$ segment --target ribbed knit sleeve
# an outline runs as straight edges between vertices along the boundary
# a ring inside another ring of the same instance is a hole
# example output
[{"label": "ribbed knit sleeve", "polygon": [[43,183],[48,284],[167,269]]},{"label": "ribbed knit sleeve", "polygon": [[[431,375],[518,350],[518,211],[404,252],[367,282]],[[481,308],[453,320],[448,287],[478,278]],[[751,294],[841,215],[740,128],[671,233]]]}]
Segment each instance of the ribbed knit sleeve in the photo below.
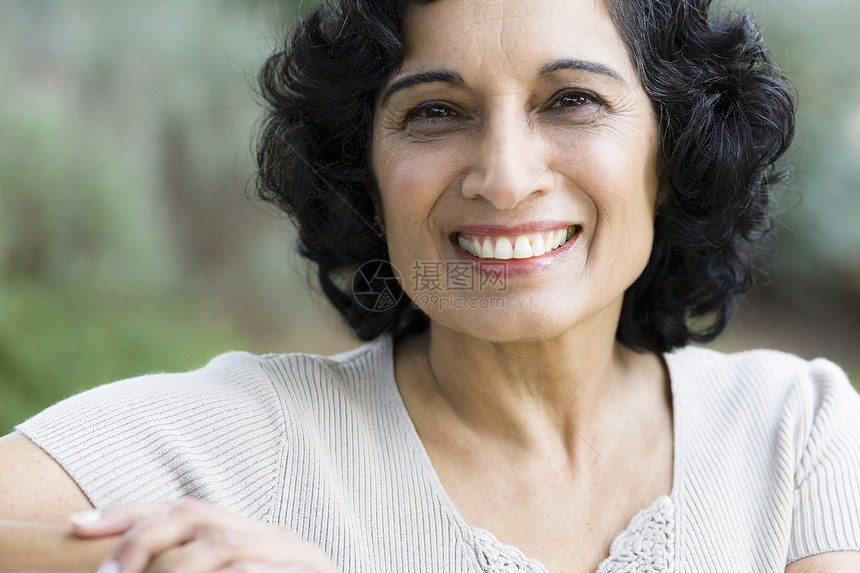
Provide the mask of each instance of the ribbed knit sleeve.
[{"label": "ribbed knit sleeve", "polygon": [[807,376],[809,383],[798,386],[799,402],[807,404],[809,414],[802,419],[799,429],[803,449],[795,475],[795,489],[788,559],[788,563],[812,555],[833,550],[860,550],[860,399],[841,370],[827,361],[817,360],[810,364]]},{"label": "ribbed knit sleeve", "polygon": [[697,348],[687,348],[666,356],[672,379],[675,433],[675,479],[673,495],[678,508],[676,544],[677,572],[715,571],[744,573],[750,571],[784,571],[785,565],[803,557],[829,551],[860,549],[860,398],[840,369],[826,360],[806,361],[784,353],[760,350],[728,355]]},{"label": "ribbed knit sleeve", "polygon": [[253,519],[270,520],[273,513],[285,424],[271,381],[262,373],[257,358],[244,353],[231,353],[218,357],[200,370],[183,374],[155,374],[105,385],[70,397],[19,425],[17,429],[55,458],[73,478],[96,507],[121,504],[198,498]]}]

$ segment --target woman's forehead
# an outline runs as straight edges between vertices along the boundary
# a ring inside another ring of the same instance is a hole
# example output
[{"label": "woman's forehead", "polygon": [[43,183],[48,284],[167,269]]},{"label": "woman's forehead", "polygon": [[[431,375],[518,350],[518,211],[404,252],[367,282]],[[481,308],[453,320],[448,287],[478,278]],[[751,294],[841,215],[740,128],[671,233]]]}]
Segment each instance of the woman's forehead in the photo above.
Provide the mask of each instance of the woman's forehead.
[{"label": "woman's forehead", "polygon": [[406,52],[402,71],[406,73],[453,66],[465,68],[491,67],[536,75],[548,62],[565,59],[601,62],[620,71],[622,75],[635,77],[635,68],[603,0],[437,0],[431,3],[410,5],[405,21]]}]

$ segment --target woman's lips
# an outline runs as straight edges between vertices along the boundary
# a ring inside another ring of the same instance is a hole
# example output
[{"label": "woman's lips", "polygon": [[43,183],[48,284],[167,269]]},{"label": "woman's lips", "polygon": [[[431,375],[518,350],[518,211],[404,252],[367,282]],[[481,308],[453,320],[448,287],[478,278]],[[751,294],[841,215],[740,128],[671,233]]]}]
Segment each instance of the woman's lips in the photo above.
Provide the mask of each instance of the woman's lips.
[{"label": "woman's lips", "polygon": [[523,233],[506,233],[456,232],[452,238],[461,249],[473,257],[487,262],[517,259],[532,259],[540,257],[552,252],[561,247],[579,235],[581,231],[581,225],[570,225],[566,227]]}]

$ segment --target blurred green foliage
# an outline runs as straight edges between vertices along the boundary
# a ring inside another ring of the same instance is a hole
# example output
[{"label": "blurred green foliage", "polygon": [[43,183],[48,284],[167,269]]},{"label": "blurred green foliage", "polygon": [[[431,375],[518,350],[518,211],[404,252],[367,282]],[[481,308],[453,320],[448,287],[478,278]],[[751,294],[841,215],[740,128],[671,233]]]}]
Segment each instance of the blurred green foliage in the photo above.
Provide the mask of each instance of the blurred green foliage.
[{"label": "blurred green foliage", "polygon": [[4,326],[0,331],[0,372],[3,376],[0,427],[7,431],[24,417],[70,394],[98,384],[153,371],[174,371],[204,365],[215,349],[226,349],[238,345],[239,339],[225,321],[207,317],[189,308],[181,301],[168,301],[158,305],[144,303],[129,295],[124,301],[120,296],[95,298],[91,291],[76,292],[29,280],[5,280],[0,311]]},{"label": "blurred green foliage", "polygon": [[[189,369],[228,349],[334,351],[353,343],[308,294],[303,265],[292,256],[288,226],[276,218],[264,216],[244,197],[253,173],[251,138],[259,111],[251,87],[256,69],[274,45],[284,23],[300,11],[299,2],[203,0],[132,2],[125,0],[0,0],[0,401],[0,432],[63,396],[99,383],[152,371]],[[784,71],[796,82],[800,99],[798,142],[790,158],[797,164],[794,189],[782,192],[777,229],[780,239],[766,294],[754,299],[759,310],[729,338],[745,345],[776,345],[807,355],[821,347],[859,375],[855,353],[860,336],[860,69],[856,65],[860,5],[849,0],[749,0]],[[774,299],[786,310],[777,320],[767,307]]]},{"label": "blurred green foliage", "polygon": [[749,346],[775,346],[808,357],[829,356],[846,369],[856,385],[860,380],[860,237],[860,69],[855,62],[860,49],[860,4],[849,0],[821,0],[813,3],[800,0],[741,0],[730,4],[749,9],[755,16],[769,49],[798,91],[797,138],[786,158],[794,167],[790,188],[778,189],[774,233],[777,239],[773,252],[762,260],[761,282],[764,286],[743,309],[740,323],[729,329],[729,338],[717,344],[732,349]]},{"label": "blurred green foliage", "polygon": [[158,370],[181,370],[200,366],[214,354],[261,342],[235,323],[231,317],[265,315],[242,310],[246,302],[276,298],[275,283],[287,287],[292,279],[285,257],[290,244],[279,222],[261,216],[245,198],[245,187],[253,172],[249,141],[258,112],[249,82],[280,31],[280,22],[296,13],[292,3],[207,1],[146,3],[60,0],[56,1],[4,1],[0,6],[0,346],[0,434],[38,410],[72,392],[115,379]]},{"label": "blurred green foliage", "polygon": [[[762,25],[765,39],[784,72],[796,85],[798,96],[798,136],[789,158],[795,166],[792,184],[796,191],[785,193],[780,202],[784,212],[780,219],[780,250],[777,258],[779,278],[786,281],[803,281],[819,291],[836,290],[853,297],[860,297],[860,69],[856,62],[860,47],[860,4],[847,0],[829,0],[813,3],[796,0],[774,1],[759,0],[749,3]],[[823,270],[828,276],[810,272],[810,268]]]}]

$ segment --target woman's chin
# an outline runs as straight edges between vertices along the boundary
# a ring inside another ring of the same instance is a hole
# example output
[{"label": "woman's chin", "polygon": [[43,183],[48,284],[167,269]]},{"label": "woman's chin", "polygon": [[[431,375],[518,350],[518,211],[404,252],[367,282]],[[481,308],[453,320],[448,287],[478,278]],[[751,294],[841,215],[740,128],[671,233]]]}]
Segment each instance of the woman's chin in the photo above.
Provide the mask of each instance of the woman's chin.
[{"label": "woman's chin", "polygon": [[555,308],[551,305],[546,307],[537,307],[533,304],[517,304],[505,297],[474,297],[450,298],[441,303],[441,297],[428,304],[416,301],[421,308],[430,318],[433,325],[490,342],[525,342],[547,340],[561,336],[575,326],[577,320],[570,316],[570,309]]}]

